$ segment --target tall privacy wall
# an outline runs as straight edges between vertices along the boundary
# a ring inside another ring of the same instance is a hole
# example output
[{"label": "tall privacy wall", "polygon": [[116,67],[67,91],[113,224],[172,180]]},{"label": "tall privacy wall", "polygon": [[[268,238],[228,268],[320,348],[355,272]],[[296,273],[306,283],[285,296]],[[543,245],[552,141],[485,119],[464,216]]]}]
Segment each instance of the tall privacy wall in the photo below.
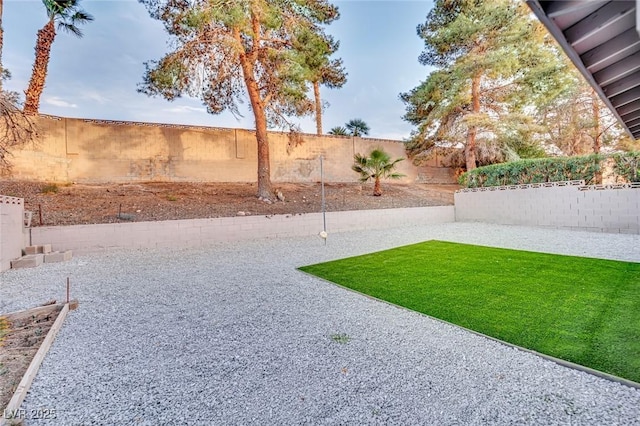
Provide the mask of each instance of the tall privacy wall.
[{"label": "tall privacy wall", "polygon": [[573,181],[503,187],[494,187],[467,189],[456,192],[454,196],[456,221],[474,221],[501,224],[552,227],[578,229],[603,232],[640,234],[640,183],[630,184],[585,186],[583,181]]},{"label": "tall privacy wall", "polygon": [[[105,183],[141,181],[238,182],[255,182],[257,173],[257,145],[254,132],[250,130],[78,119],[43,116],[38,119],[40,137],[38,142],[13,153],[13,178],[60,182]],[[320,180],[320,156],[324,157],[325,180],[335,182],[354,182],[359,176],[351,170],[354,153],[365,154],[378,147],[382,148],[394,158],[406,157],[404,143],[396,141],[332,136],[302,135],[302,141],[298,144],[290,140],[288,133],[269,132],[271,175],[273,182],[316,182]],[[399,163],[399,172],[405,175],[403,182],[456,183],[452,171],[448,168],[438,167],[437,161],[420,168],[414,167],[409,160]]]},{"label": "tall privacy wall", "polygon": [[0,272],[10,268],[10,262],[21,256],[24,245],[23,225],[24,215],[24,202],[22,198],[11,197],[0,195]]}]

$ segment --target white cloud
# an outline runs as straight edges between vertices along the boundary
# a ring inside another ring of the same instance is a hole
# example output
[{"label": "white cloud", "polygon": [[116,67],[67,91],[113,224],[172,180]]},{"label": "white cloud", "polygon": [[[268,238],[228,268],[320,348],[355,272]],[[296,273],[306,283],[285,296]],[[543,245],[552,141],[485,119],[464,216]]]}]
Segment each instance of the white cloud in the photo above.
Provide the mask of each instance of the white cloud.
[{"label": "white cloud", "polygon": [[49,97],[44,99],[44,103],[50,105],[58,107],[71,108],[78,108],[77,104],[71,103],[57,97]]},{"label": "white cloud", "polygon": [[200,107],[193,107],[184,105],[182,106],[178,106],[170,108],[166,108],[162,110],[165,112],[176,113],[192,113],[190,112],[207,113],[206,108]]},{"label": "white cloud", "polygon": [[109,102],[109,98],[106,97],[96,91],[87,91],[83,93],[82,98],[96,102],[100,104],[105,104]]}]

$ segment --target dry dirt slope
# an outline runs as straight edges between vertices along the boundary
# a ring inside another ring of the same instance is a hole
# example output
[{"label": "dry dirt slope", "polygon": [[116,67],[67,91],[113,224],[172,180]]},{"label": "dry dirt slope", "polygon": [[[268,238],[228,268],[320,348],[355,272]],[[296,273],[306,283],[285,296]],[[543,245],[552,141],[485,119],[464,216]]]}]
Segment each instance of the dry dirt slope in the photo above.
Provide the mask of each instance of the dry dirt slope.
[{"label": "dry dirt slope", "polygon": [[[146,183],[90,185],[86,184],[59,185],[36,182],[10,180],[0,182],[0,194],[25,198],[25,210],[33,212],[32,226],[63,225],[118,222],[123,220],[148,221],[236,216],[240,211],[247,215],[289,214],[318,212],[322,210],[321,187],[319,183],[298,184],[288,183],[274,185],[284,196],[284,200],[268,204],[256,198],[256,185],[247,183],[166,183],[154,182]],[[333,183],[325,184],[326,211],[333,211],[453,205],[453,192],[460,187],[453,185],[402,184],[383,182],[383,197],[372,197],[372,184]]]}]

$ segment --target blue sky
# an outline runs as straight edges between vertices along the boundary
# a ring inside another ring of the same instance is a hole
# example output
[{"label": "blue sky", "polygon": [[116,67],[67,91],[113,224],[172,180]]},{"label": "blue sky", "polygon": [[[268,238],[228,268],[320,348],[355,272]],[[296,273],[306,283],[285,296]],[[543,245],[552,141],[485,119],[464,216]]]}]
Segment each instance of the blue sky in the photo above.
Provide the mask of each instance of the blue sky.
[{"label": "blue sky", "polygon": [[[240,120],[229,113],[214,115],[208,114],[199,99],[184,98],[171,102],[137,93],[136,88],[144,73],[143,62],[161,58],[168,50],[168,38],[161,23],[150,18],[145,8],[135,0],[83,0],[80,5],[96,19],[83,27],[84,37],[80,39],[61,31],[53,44],[48,76],[40,107],[42,113],[70,117],[202,125],[206,126],[254,128],[251,111],[245,110]],[[397,95],[413,88],[428,76],[429,69],[416,61],[424,45],[416,34],[416,26],[424,21],[432,5],[431,1],[353,1],[334,1],[342,16],[327,29],[341,44],[337,56],[343,58],[348,74],[348,81],[342,89],[323,89],[323,97],[330,105],[323,116],[324,132],[353,118],[363,118],[371,128],[370,137],[401,139],[408,137],[412,126],[403,121],[404,107]],[[5,83],[5,89],[24,93],[30,77],[37,31],[47,22],[41,0],[5,0],[3,24],[5,30],[3,64],[12,74],[12,79]],[[312,118],[295,119],[305,132],[315,133],[315,125]]]}]

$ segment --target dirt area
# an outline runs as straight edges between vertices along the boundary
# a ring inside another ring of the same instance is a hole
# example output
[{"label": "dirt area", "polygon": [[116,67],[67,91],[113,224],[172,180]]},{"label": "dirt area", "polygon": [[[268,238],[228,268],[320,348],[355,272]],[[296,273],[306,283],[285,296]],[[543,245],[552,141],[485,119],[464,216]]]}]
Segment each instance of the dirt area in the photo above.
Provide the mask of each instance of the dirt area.
[{"label": "dirt area", "polygon": [[32,360],[63,307],[59,303],[8,314],[0,315],[0,410],[4,411]]},{"label": "dirt area", "polygon": [[[257,184],[239,183],[169,183],[159,182],[120,184],[75,184],[69,185],[22,181],[1,181],[0,194],[25,198],[25,210],[33,212],[32,226],[64,225],[106,223],[128,221],[148,221],[259,215],[308,213],[321,211],[321,183],[296,184],[292,183],[274,184],[274,188],[283,195],[283,201],[275,197],[271,204],[257,199]],[[382,182],[383,197],[373,197],[373,184],[345,183],[333,183],[325,184],[326,211],[337,211],[449,205],[453,204],[453,193],[460,187],[456,185],[403,184],[388,182]]]}]

